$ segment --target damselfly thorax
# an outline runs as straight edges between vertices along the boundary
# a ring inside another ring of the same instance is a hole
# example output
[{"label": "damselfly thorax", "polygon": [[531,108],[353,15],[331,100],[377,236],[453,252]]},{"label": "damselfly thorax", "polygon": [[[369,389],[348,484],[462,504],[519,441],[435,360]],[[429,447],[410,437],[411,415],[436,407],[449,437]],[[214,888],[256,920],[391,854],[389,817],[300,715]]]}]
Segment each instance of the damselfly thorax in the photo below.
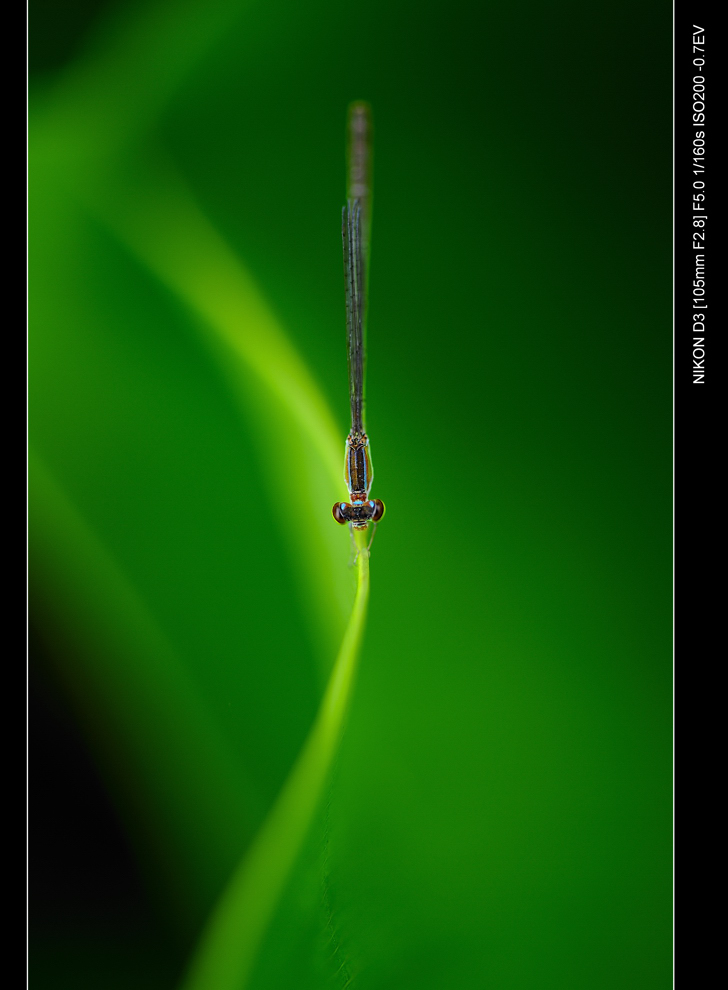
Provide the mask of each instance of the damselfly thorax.
[{"label": "damselfly thorax", "polygon": [[373,471],[369,447],[369,441],[366,433],[350,433],[347,438],[346,445],[344,474],[347,487],[352,498],[368,498],[373,478]]}]

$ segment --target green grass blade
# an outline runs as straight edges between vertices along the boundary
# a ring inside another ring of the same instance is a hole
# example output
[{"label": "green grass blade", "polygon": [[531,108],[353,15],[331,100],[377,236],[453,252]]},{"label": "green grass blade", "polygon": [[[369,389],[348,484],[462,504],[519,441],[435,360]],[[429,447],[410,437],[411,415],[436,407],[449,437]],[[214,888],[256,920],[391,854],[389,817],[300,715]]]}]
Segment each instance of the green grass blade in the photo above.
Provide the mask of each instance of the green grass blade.
[{"label": "green grass blade", "polygon": [[[343,566],[348,544],[338,526],[332,525],[330,505],[344,494],[342,434],[320,389],[243,262],[202,211],[180,177],[170,168],[157,168],[152,181],[91,194],[92,208],[128,249],[193,315],[193,323],[224,375],[246,423],[259,434],[259,447],[278,521],[284,533],[312,629],[312,641],[319,645],[326,674],[351,606],[351,583]],[[251,377],[259,387],[250,389]]]},{"label": "green grass blade", "polygon": [[[234,393],[247,424],[258,431],[258,443],[276,513],[284,533],[310,625],[315,652],[326,676],[351,604],[351,586],[341,565],[347,552],[341,531],[331,525],[330,505],[345,494],[342,470],[342,436],[318,387],[243,264],[205,216],[179,178],[138,153],[138,143],[187,73],[237,17],[244,17],[246,5],[188,0],[174,12],[165,4],[140,7],[100,32],[88,51],[63,74],[46,100],[38,101],[32,120],[30,155],[36,177],[52,175],[59,193],[91,210],[109,226],[134,254],[193,314]],[[245,376],[252,375],[262,387],[254,397]]]},{"label": "green grass blade", "polygon": [[202,212],[180,178],[170,168],[158,175],[159,182],[151,182],[140,188],[113,189],[105,193],[100,208],[107,221],[134,254],[202,320],[230,356],[248,366],[300,426],[312,448],[316,450],[333,484],[339,489],[343,487],[341,433],[316,382],[277,321],[246,267]]},{"label": "green grass blade", "polygon": [[240,990],[246,986],[267,928],[305,838],[336,752],[349,702],[362,639],[369,593],[369,553],[361,549],[357,563],[357,590],[350,619],[314,723],[294,765],[259,833],[233,875],[210,919],[180,990]]}]

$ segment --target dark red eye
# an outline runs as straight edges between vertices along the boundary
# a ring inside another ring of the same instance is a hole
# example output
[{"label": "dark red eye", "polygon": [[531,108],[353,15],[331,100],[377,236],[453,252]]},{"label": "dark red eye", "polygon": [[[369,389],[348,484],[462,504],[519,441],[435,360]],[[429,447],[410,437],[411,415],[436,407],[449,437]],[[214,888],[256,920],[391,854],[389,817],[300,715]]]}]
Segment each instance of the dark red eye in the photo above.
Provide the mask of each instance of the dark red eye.
[{"label": "dark red eye", "polygon": [[347,520],[344,515],[346,508],[346,503],[336,502],[332,508],[332,513],[335,520],[340,524],[345,524]]},{"label": "dark red eye", "polygon": [[385,512],[385,506],[383,502],[379,499],[373,500],[374,504],[374,509],[372,515],[372,519],[375,523],[379,521],[383,516]]}]

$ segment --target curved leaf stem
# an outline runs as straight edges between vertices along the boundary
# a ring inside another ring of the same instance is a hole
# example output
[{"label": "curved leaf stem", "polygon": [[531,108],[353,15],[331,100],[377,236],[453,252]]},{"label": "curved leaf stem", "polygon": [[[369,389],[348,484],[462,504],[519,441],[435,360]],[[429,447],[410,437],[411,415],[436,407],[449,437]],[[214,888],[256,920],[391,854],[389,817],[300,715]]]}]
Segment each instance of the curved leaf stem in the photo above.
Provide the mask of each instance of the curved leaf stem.
[{"label": "curved leaf stem", "polygon": [[369,593],[369,552],[360,545],[357,561],[357,588],[351,615],[314,723],[285,782],[260,830],[218,901],[203,933],[180,990],[242,990],[248,983],[261,944],[282,892],[304,842],[337,749],[349,703],[363,634]]}]

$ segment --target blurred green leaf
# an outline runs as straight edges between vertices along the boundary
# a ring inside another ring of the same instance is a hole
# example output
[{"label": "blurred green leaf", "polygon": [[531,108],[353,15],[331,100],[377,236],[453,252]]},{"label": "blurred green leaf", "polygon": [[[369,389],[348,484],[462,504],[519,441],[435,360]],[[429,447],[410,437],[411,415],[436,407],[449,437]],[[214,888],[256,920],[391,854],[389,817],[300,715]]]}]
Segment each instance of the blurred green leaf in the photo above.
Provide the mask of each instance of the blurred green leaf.
[{"label": "blurred green leaf", "polygon": [[315,721],[289,776],[254,843],[233,876],[205,931],[200,949],[193,961],[190,973],[184,984],[185,990],[201,990],[211,987],[228,990],[247,986],[258,949],[290,873],[299,855],[315,812],[334,757],[348,708],[362,639],[369,592],[369,552],[360,539],[357,561],[357,592],[350,620]]}]

